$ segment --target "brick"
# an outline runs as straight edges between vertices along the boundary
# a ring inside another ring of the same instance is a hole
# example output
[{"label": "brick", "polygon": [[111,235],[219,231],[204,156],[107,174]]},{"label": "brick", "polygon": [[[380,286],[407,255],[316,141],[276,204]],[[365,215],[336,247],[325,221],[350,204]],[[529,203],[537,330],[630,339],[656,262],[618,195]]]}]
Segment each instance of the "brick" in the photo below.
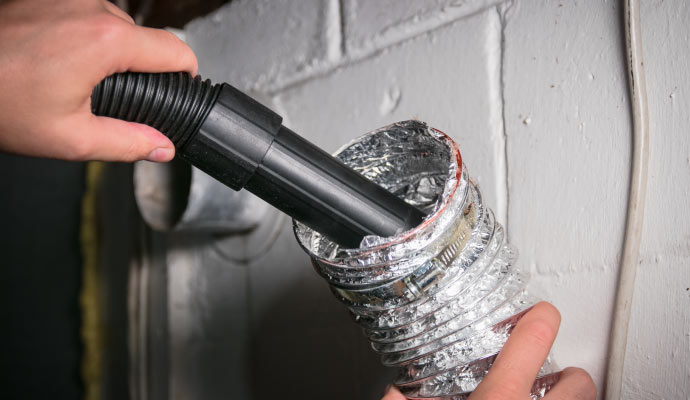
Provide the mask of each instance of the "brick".
[{"label": "brick", "polygon": [[355,63],[344,66],[333,72],[284,91],[276,99],[289,127],[330,152],[335,150],[357,136],[393,122],[416,118],[422,120],[452,136],[460,145],[464,161],[472,175],[480,185],[487,204],[496,209],[498,183],[495,174],[502,169],[496,167],[503,159],[503,153],[495,149],[503,141],[500,126],[500,105],[494,101],[498,98],[497,69],[499,43],[495,11],[490,10],[412,39]]},{"label": "brick", "polygon": [[374,2],[365,0],[342,0],[345,40],[347,52],[355,54],[381,48],[448,23],[456,19],[462,18],[497,4],[501,0],[433,0],[427,1],[405,0],[383,0]]},{"label": "brick", "polygon": [[507,135],[510,204],[509,219],[512,240],[520,250],[523,262],[534,262],[557,270],[571,266],[603,263],[615,268],[622,241],[628,186],[630,154],[630,136],[625,65],[621,61],[621,33],[616,22],[620,12],[607,5],[582,4],[537,1],[533,2],[518,2],[509,10],[505,34],[504,74],[505,124]]},{"label": "brick", "polygon": [[325,33],[330,20],[324,17],[329,4],[327,0],[279,1],[260,0],[247,1],[234,1],[205,17],[194,20],[185,27],[186,40],[196,53],[199,61],[200,73],[216,81],[226,81],[244,90],[261,90],[268,86],[279,84],[283,80],[325,61],[328,55],[328,40]]}]

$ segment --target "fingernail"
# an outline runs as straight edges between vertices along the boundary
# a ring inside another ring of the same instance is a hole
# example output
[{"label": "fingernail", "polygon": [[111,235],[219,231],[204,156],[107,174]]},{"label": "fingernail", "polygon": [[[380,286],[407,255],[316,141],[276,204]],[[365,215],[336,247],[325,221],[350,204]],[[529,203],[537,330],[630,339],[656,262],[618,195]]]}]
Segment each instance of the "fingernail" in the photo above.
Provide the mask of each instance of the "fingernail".
[{"label": "fingernail", "polygon": [[165,162],[171,160],[174,155],[174,149],[165,147],[167,148],[157,148],[150,152],[146,159],[146,160],[154,162]]}]

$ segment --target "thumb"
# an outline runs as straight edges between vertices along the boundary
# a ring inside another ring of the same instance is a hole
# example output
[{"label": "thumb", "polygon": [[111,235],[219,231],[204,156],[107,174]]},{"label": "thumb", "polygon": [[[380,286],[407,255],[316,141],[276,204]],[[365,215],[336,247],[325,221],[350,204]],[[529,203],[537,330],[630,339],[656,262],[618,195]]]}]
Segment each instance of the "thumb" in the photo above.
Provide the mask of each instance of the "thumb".
[{"label": "thumb", "polygon": [[175,156],[175,149],[173,143],[164,135],[152,127],[143,124],[128,122],[113,118],[92,116],[87,129],[91,132],[86,136],[91,139],[88,158],[106,161],[124,161],[128,162],[140,160],[163,162],[169,161]]},{"label": "thumb", "polygon": [[406,400],[406,399],[395,386],[391,385],[389,385],[386,389],[384,396],[381,400]]}]

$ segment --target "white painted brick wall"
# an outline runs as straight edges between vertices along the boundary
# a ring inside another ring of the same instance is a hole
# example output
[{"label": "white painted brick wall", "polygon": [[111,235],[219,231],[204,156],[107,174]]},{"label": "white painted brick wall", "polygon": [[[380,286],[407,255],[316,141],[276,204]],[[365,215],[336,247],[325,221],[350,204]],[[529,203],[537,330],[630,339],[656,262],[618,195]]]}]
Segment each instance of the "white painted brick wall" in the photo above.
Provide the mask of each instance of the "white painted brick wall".
[{"label": "white painted brick wall", "polygon": [[624,230],[630,155],[630,129],[625,68],[617,3],[583,6],[583,3],[543,1],[518,1],[507,12],[503,72],[510,194],[509,225],[510,240],[520,249],[522,267],[531,269],[533,285],[561,310],[563,323],[554,353],[556,361],[563,366],[576,365],[588,369],[600,388],[603,380],[616,278]]},{"label": "white painted brick wall", "polygon": [[625,369],[625,396],[629,398],[651,398],[684,399],[690,398],[690,206],[690,85],[688,68],[690,64],[689,41],[690,31],[687,22],[690,17],[690,4],[682,1],[665,2],[645,1],[641,10],[650,119],[651,141],[648,192],[640,262],[634,297]]},{"label": "white painted brick wall", "polygon": [[[331,152],[357,135],[391,122],[417,117],[447,132],[460,143],[465,163],[521,253],[520,266],[532,272],[532,288],[557,305],[563,313],[563,324],[554,351],[558,364],[585,366],[601,388],[624,225],[630,167],[631,140],[620,7],[617,1],[581,1],[517,0],[505,3],[490,0],[378,1],[351,0],[235,1],[205,18],[192,22],[184,33],[199,57],[201,74],[270,96],[288,126]],[[173,341],[171,376],[173,398],[268,398],[283,393],[285,398],[378,398],[388,377],[355,326],[310,267],[286,224],[268,253],[244,263],[229,261],[227,254],[244,252],[259,244],[241,240],[210,238],[185,249],[196,256],[170,257],[171,334]],[[645,1],[642,15],[652,134],[649,189],[641,262],[636,289],[626,363],[625,399],[690,398],[690,222],[687,201],[690,190],[690,92],[688,43],[690,11],[684,1]]]},{"label": "white painted brick wall", "polygon": [[404,1],[390,0],[369,1],[365,0],[342,0],[342,14],[345,50],[349,58],[354,58],[391,45],[405,39],[437,28],[447,23],[483,10],[495,4],[499,4],[501,0],[432,0],[426,1],[408,0]]},{"label": "white painted brick wall", "polygon": [[330,12],[329,8],[338,4],[325,0],[276,1],[266,0],[237,0],[213,13],[209,17],[191,22],[185,28],[187,42],[194,48],[199,62],[199,66],[206,76],[217,81],[228,81],[238,88],[259,90],[281,84],[287,79],[309,72],[317,66],[326,62],[329,55],[329,47],[328,26],[334,22],[327,17]]}]

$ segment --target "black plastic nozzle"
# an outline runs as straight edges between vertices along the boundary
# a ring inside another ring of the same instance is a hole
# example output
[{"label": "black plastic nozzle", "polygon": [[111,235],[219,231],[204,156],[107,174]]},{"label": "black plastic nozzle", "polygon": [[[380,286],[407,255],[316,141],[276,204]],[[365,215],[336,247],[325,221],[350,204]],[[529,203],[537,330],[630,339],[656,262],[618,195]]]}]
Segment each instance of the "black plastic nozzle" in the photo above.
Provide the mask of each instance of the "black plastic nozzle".
[{"label": "black plastic nozzle", "polygon": [[418,225],[424,217],[423,213],[351,169],[341,162],[282,125],[282,117],[228,84],[213,84],[185,73],[148,74],[144,73],[123,73],[108,77],[94,89],[91,100],[93,114],[147,124],[157,129],[170,138],[182,158],[235,190],[245,188],[292,217],[343,246],[356,248],[365,235],[391,236]]}]

